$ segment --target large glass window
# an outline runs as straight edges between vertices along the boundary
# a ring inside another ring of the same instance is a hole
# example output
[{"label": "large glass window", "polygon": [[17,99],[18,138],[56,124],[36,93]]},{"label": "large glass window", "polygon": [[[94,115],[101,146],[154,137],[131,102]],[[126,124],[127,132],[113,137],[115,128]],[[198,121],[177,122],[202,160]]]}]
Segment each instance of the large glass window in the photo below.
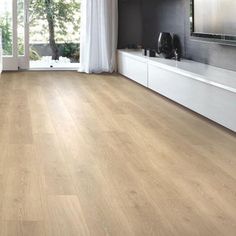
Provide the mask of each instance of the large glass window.
[{"label": "large glass window", "polygon": [[66,68],[75,66],[75,64],[79,62],[80,22],[80,0],[31,0],[29,8],[30,44],[30,64],[31,68],[43,67],[54,67],[52,68],[61,67]]},{"label": "large glass window", "polygon": [[18,44],[18,55],[20,56],[24,56],[25,54],[25,8],[25,1],[23,0],[18,0],[17,3],[17,13],[18,11],[17,18],[17,24]]},{"label": "large glass window", "polygon": [[12,5],[12,1],[8,0],[0,0],[0,27],[2,31],[2,39],[3,55],[6,56],[12,56],[13,52],[13,20]]}]

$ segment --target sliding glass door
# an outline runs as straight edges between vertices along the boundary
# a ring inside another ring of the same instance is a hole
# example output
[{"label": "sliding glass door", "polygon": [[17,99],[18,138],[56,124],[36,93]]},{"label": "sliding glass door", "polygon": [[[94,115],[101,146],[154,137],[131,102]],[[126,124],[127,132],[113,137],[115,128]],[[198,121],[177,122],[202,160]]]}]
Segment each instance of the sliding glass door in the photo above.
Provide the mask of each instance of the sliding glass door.
[{"label": "sliding glass door", "polygon": [[29,58],[28,33],[27,12],[27,1],[23,0],[0,0],[0,28],[2,32],[3,61],[3,70],[18,70],[19,68],[24,69],[29,69]]},{"label": "sliding glass door", "polygon": [[3,59],[3,70],[16,70],[18,69],[17,48],[17,17],[16,19],[17,11],[17,2],[14,0],[0,0],[0,27],[2,31],[2,37]]},{"label": "sliding glass door", "polygon": [[81,5],[80,0],[31,0],[29,7],[30,23],[29,27],[30,49],[30,69],[50,69],[54,70],[61,69],[65,70],[74,68],[77,69],[79,65],[80,29],[80,11]]},{"label": "sliding glass door", "polygon": [[3,70],[34,69],[77,69],[79,65],[79,60],[80,56],[79,52],[80,42],[80,7],[81,5],[80,0],[19,0],[0,0],[0,28],[2,31],[3,57]]},{"label": "sliding glass door", "polygon": [[29,12],[28,14],[29,2],[31,0],[17,0],[17,35],[18,57],[18,65],[20,69],[29,69]]}]

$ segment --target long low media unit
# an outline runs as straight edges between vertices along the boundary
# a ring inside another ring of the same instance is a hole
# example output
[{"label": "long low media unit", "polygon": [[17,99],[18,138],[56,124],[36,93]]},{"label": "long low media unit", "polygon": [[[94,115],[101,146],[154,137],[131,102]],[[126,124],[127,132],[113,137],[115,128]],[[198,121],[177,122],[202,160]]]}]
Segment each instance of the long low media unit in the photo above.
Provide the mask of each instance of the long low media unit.
[{"label": "long low media unit", "polygon": [[236,132],[236,72],[219,68],[185,59],[181,61],[169,60],[161,58],[152,58],[143,56],[141,50],[118,50],[118,72],[123,75],[152,90],[210,119],[235,132]]}]

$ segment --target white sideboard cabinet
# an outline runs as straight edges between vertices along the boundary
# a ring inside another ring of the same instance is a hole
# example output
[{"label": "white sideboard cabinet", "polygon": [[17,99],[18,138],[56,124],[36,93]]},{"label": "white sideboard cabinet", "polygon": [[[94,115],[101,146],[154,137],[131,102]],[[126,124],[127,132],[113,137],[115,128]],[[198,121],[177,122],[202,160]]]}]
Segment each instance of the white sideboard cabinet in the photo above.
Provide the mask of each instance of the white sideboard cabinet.
[{"label": "white sideboard cabinet", "polygon": [[172,60],[168,60],[161,58],[150,58],[143,56],[140,50],[118,50],[118,69],[119,73],[178,103],[236,132],[236,72],[223,69],[192,61],[190,60],[183,60],[179,62]]}]

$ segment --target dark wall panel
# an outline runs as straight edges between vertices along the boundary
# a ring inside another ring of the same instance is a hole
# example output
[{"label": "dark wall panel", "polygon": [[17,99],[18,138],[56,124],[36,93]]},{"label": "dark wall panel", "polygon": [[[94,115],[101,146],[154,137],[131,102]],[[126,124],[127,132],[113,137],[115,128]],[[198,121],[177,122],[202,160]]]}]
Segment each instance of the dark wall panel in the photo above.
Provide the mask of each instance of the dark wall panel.
[{"label": "dark wall panel", "polygon": [[[190,6],[190,0],[120,0],[119,17],[120,15],[119,46],[122,47],[124,43],[128,44],[130,39],[135,44],[135,37],[140,44],[141,41],[144,47],[155,47],[157,42],[158,32],[165,31],[172,32],[178,34],[180,38],[184,57],[204,63],[236,71],[236,47],[222,45],[200,41],[193,40],[190,36],[189,14]],[[133,22],[129,21],[133,18]],[[125,29],[125,34],[122,34]],[[131,13],[132,17],[129,17]]]},{"label": "dark wall panel", "polygon": [[143,27],[142,12],[141,5],[141,1],[139,0],[119,0],[119,31],[118,46],[119,48],[123,48],[130,44],[142,45]]},{"label": "dark wall panel", "polygon": [[157,45],[158,36],[160,32],[169,32],[177,34],[180,38],[182,46],[184,48],[185,32],[185,21],[183,16],[185,15],[185,11],[183,7],[183,0],[167,0],[163,1],[157,0],[142,0],[143,8],[143,18],[144,24],[143,22],[144,27],[143,42],[145,42],[144,46],[152,47],[156,47]]}]

